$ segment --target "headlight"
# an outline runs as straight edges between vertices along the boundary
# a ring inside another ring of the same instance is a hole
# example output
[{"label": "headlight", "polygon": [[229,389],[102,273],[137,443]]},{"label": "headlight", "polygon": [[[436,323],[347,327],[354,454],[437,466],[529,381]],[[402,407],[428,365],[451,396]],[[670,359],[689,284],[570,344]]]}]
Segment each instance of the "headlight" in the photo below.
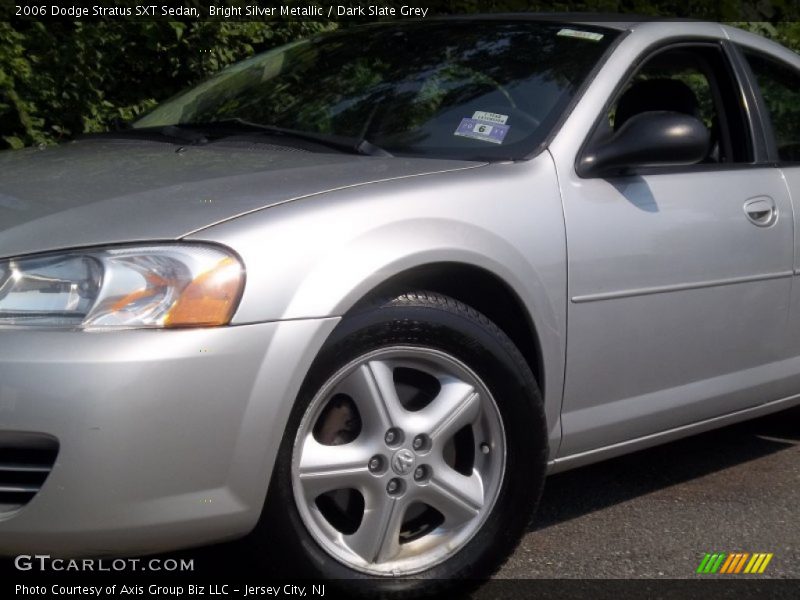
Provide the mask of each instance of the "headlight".
[{"label": "headlight", "polygon": [[96,251],[80,251],[26,258],[0,260],[0,326],[34,326],[91,329],[185,327],[219,326],[229,323],[240,297],[244,283],[244,269],[236,257],[217,246],[175,245],[112,248]]}]

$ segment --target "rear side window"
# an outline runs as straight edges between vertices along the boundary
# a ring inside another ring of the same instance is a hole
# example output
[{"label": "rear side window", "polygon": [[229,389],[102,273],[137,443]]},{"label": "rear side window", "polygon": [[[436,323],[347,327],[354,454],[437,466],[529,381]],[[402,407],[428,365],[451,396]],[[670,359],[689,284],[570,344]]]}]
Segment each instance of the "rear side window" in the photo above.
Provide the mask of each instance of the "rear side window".
[{"label": "rear side window", "polygon": [[786,162],[800,162],[800,74],[792,68],[779,62],[746,50],[744,53],[757,82],[770,117],[780,160]]}]

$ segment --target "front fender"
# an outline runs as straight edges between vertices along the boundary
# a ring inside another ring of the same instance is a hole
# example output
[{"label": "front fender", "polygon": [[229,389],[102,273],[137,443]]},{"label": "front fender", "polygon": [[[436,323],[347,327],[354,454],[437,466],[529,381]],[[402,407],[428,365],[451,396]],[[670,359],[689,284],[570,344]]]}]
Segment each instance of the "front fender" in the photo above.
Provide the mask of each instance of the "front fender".
[{"label": "front fender", "polygon": [[332,192],[312,198],[291,202],[224,223],[194,234],[187,239],[213,241],[227,245],[240,253],[247,270],[247,287],[232,324],[342,316],[373,289],[398,274],[433,263],[459,263],[485,269],[504,281],[521,299],[538,333],[547,386],[545,401],[552,440],[560,439],[559,422],[566,334],[566,244],[562,209],[555,172],[548,153],[528,162],[490,165],[457,172],[411,177]]}]

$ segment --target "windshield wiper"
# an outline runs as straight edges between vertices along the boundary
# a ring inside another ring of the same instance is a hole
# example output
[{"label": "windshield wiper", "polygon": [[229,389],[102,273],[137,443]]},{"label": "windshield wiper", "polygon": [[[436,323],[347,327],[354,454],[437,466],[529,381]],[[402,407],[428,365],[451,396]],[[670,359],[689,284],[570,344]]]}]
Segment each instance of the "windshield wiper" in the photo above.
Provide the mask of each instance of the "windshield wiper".
[{"label": "windshield wiper", "polygon": [[310,132],[260,124],[235,118],[201,123],[183,123],[173,125],[137,128],[129,127],[107,132],[87,134],[79,137],[86,138],[103,137],[159,139],[171,143],[191,145],[202,145],[211,141],[242,134],[254,134],[291,138],[326,146],[344,152],[366,156],[393,157],[391,153],[363,138],[354,138]]},{"label": "windshield wiper", "polygon": [[[350,138],[341,136],[317,133],[259,124],[236,118],[197,123],[180,124],[173,127],[190,131],[204,132],[211,137],[222,138],[243,133],[252,133],[291,138],[327,146],[340,151],[366,156],[393,157],[391,153],[363,138]],[[218,135],[221,130],[228,132],[223,136]]]}]

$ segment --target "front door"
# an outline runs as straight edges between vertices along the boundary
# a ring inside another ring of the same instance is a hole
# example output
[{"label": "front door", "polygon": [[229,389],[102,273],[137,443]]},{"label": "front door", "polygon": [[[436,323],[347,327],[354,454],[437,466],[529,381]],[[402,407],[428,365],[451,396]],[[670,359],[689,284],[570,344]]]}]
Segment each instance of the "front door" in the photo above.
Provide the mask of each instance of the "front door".
[{"label": "front door", "polygon": [[741,98],[724,51],[718,43],[673,45],[651,54],[610,105],[607,127],[611,131],[635,113],[651,110],[690,112],[705,122],[711,133],[712,143],[704,163],[684,168],[649,169],[621,177],[581,179],[570,162],[555,156],[563,191],[568,247],[568,331],[566,381],[562,414],[563,439],[560,457],[630,440],[732,412],[780,397],[787,392],[780,374],[780,362],[786,358],[786,334],[793,265],[793,219],[791,203],[778,168],[756,165]]}]

